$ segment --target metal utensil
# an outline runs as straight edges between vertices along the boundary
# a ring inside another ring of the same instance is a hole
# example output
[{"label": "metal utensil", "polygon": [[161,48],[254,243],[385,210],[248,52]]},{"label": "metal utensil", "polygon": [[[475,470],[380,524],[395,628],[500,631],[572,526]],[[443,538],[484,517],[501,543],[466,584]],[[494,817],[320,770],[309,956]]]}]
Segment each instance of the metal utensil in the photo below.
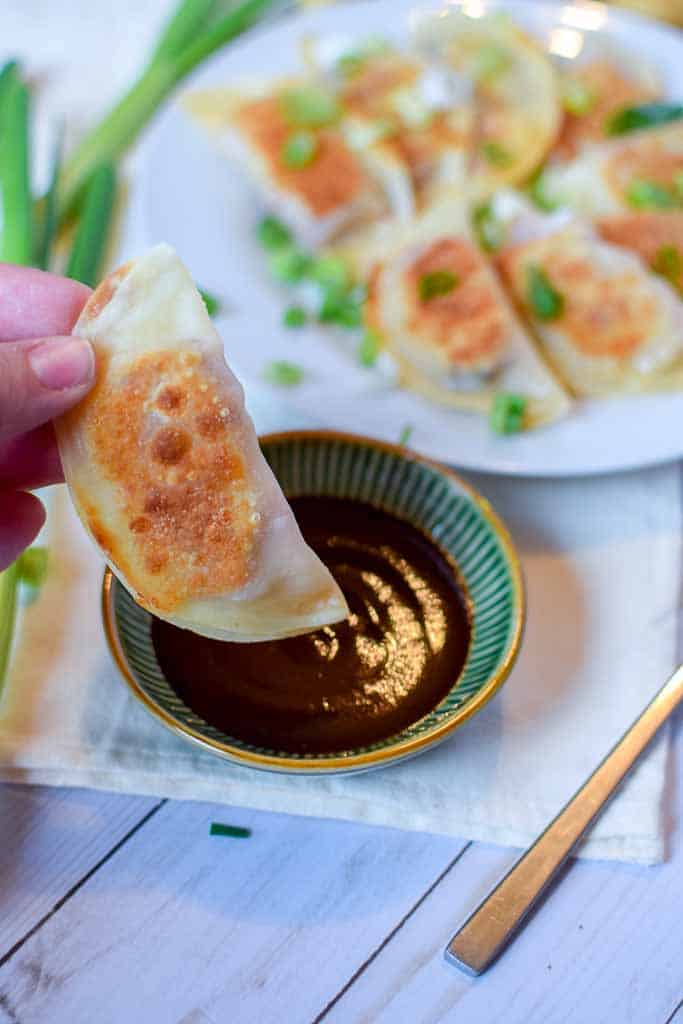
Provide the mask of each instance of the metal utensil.
[{"label": "metal utensil", "polygon": [[446,960],[474,976],[483,973],[508,945],[592,824],[603,810],[661,726],[683,700],[683,665],[661,689],[587,780],[533,844],[520,858],[453,936],[445,952]]}]

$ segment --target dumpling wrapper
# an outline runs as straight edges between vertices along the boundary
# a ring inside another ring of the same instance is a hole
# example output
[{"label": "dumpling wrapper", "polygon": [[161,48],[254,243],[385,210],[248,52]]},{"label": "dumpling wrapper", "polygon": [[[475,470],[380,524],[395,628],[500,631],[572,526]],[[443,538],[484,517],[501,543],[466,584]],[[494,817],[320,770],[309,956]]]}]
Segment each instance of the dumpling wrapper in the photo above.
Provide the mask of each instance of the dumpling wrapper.
[{"label": "dumpling wrapper", "polygon": [[[450,200],[432,208],[399,238],[395,238],[371,273],[366,313],[369,324],[398,363],[403,384],[433,401],[464,410],[487,413],[497,392],[521,394],[528,401],[524,425],[531,427],[550,422],[568,413],[570,403],[568,397],[538,352],[509,303],[489,262],[477,245],[470,226],[468,209],[464,201]],[[421,280],[426,276],[446,272],[457,282],[450,292],[423,301],[420,294]]]},{"label": "dumpling wrapper", "polygon": [[[683,388],[683,303],[670,283],[651,272],[636,254],[601,240],[590,225],[563,214],[545,217],[535,212],[519,216],[510,228],[510,241],[497,257],[505,281],[520,308],[532,324],[549,360],[576,396],[596,396]],[[562,307],[554,319],[539,319],[529,299],[529,268],[539,268],[561,298]]]},{"label": "dumpling wrapper", "polygon": [[226,364],[221,340],[187,271],[171,248],[161,244],[110,274],[89,299],[73,332],[90,340],[96,353],[96,386],[83,402],[55,423],[64,473],[79,517],[115,573],[141,605],[156,616],[197,633],[222,640],[257,641],[301,634],[345,618],[349,609],[333,577],[303,539],[290,508],[259,447],[254,428],[246,412],[242,388]]},{"label": "dumpling wrapper", "polygon": [[349,229],[386,214],[392,198],[405,205],[405,189],[401,182],[395,187],[393,171],[379,155],[358,153],[352,148],[337,124],[304,129],[315,138],[316,151],[309,163],[299,168],[286,167],[282,154],[287,140],[299,130],[285,118],[283,99],[288,90],[312,87],[310,80],[293,80],[245,85],[240,89],[215,88],[190,92],[183,100],[183,106],[217,143],[224,155],[248,175],[260,193],[267,207],[289,225],[302,244],[314,249]]},{"label": "dumpling wrapper", "polygon": [[587,147],[572,161],[565,165],[549,167],[543,174],[543,192],[550,200],[569,207],[578,214],[589,217],[599,217],[643,207],[637,190],[644,184],[658,186],[671,196],[671,209],[680,204],[680,190],[683,177],[683,120],[662,127],[644,130]]},{"label": "dumpling wrapper", "polygon": [[637,253],[646,265],[669,280],[683,296],[683,210],[653,210],[649,211],[617,214],[597,220],[595,225],[601,237],[606,241]]}]

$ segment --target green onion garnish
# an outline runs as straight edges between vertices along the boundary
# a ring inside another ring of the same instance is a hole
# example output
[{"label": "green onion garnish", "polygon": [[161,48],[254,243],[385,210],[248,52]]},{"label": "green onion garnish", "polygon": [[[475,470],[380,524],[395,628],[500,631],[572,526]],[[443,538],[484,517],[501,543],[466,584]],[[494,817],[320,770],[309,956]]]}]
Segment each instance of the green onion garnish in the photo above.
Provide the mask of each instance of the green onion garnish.
[{"label": "green onion garnish", "polygon": [[98,281],[100,267],[107,241],[109,226],[113,212],[116,193],[116,176],[115,169],[111,162],[96,168],[86,188],[81,208],[77,230],[67,266],[66,275],[93,288]]},{"label": "green onion garnish", "polygon": [[495,433],[506,435],[517,433],[524,429],[524,416],[527,405],[527,399],[523,396],[516,394],[500,392],[494,397],[489,416],[490,427]]},{"label": "green onion garnish", "polygon": [[626,198],[630,205],[638,209],[671,209],[679,205],[677,199],[665,186],[653,181],[635,179],[629,186],[626,192]]},{"label": "green onion garnish", "polygon": [[273,250],[269,253],[268,260],[269,269],[272,275],[279,280],[290,283],[295,283],[303,279],[310,269],[311,260],[307,253],[294,244]]},{"label": "green onion garnish", "polygon": [[289,90],[282,95],[281,100],[284,116],[289,123],[296,126],[312,128],[326,126],[332,124],[338,120],[341,113],[338,103],[333,95],[315,87]]},{"label": "green onion garnish", "polygon": [[290,169],[302,169],[309,165],[315,157],[318,145],[315,137],[311,132],[301,131],[290,135],[283,145],[282,150],[282,162]]},{"label": "green onion garnish", "polygon": [[267,249],[274,249],[281,248],[292,243],[292,235],[285,225],[274,217],[270,216],[266,216],[260,222],[257,228],[257,237],[262,246]]},{"label": "green onion garnish", "polygon": [[445,270],[438,270],[424,274],[419,280],[418,285],[418,293],[421,302],[426,303],[437,297],[448,294],[458,285],[459,281],[458,277],[449,271]]},{"label": "green onion garnish", "polygon": [[672,245],[665,245],[659,249],[653,262],[652,265],[654,271],[668,280],[680,290],[681,284],[681,275],[683,272],[683,258],[679,249]]},{"label": "green onion garnish", "polygon": [[214,317],[219,312],[221,307],[218,299],[213,294],[202,288],[198,288],[198,290],[210,317]]},{"label": "green onion garnish", "polygon": [[16,264],[29,265],[32,261],[32,224],[33,214],[30,187],[29,154],[29,94],[26,85],[17,77],[15,69],[9,68],[2,89],[0,112],[0,185],[3,215],[0,242],[0,260]]},{"label": "green onion garnish", "polygon": [[335,63],[336,70],[340,77],[347,79],[351,78],[358,74],[362,69],[367,61],[367,57],[359,53],[350,52],[339,57]]},{"label": "green onion garnish", "polygon": [[36,588],[41,587],[47,575],[48,563],[48,551],[46,547],[36,545],[26,550],[20,555],[17,563],[20,582]]},{"label": "green onion garnish", "polygon": [[62,158],[63,132],[61,128],[55,140],[52,156],[51,168],[49,185],[40,205],[40,220],[38,236],[36,243],[35,262],[38,267],[47,270],[49,266],[53,242],[56,234],[58,224],[57,203],[57,194]]},{"label": "green onion garnish", "polygon": [[544,172],[544,168],[542,166],[533,176],[530,180],[526,189],[527,193],[535,206],[545,212],[552,212],[558,208],[560,203],[549,195],[547,189],[547,179]]},{"label": "green onion garnish", "polygon": [[406,446],[414,431],[414,426],[411,424],[406,424],[402,429],[398,441],[398,446]]},{"label": "green onion garnish", "polygon": [[283,315],[283,325],[289,328],[299,328],[305,325],[307,318],[306,311],[301,306],[293,305],[286,309]]},{"label": "green onion garnish", "polygon": [[504,168],[510,166],[514,159],[509,150],[499,143],[493,140],[486,140],[480,147],[482,155],[487,162],[492,166],[499,168]]},{"label": "green onion garnish", "polygon": [[323,294],[323,298],[318,314],[319,321],[323,323],[332,323],[345,328],[350,329],[360,326],[362,322],[362,303],[350,292],[344,292],[334,288],[329,288]]},{"label": "green onion garnish", "polygon": [[492,43],[482,47],[476,54],[473,76],[478,82],[486,84],[495,80],[499,75],[511,66],[511,58],[509,52],[498,44]]},{"label": "green onion garnish", "polygon": [[527,269],[527,300],[528,304],[538,318],[544,321],[552,321],[561,316],[564,308],[564,300],[562,295],[555,289],[545,272],[538,265],[530,265]]},{"label": "green onion garnish", "polygon": [[357,349],[357,357],[360,364],[365,367],[370,368],[375,365],[379,356],[381,348],[381,343],[377,333],[370,329],[367,329],[359,343]]},{"label": "green onion garnish", "polygon": [[606,135],[621,135],[666,124],[683,118],[683,104],[675,103],[651,103],[623,108],[609,118],[605,125]]},{"label": "green onion garnish", "polygon": [[281,387],[293,387],[298,385],[302,380],[304,376],[304,372],[302,368],[293,363],[285,361],[274,361],[266,366],[264,373],[264,377],[270,384]]},{"label": "green onion garnish", "polygon": [[325,288],[348,289],[351,284],[351,275],[346,261],[340,257],[334,256],[323,256],[312,263],[311,270],[311,276],[314,280]]},{"label": "green onion garnish", "polygon": [[576,116],[583,116],[589,113],[596,103],[598,97],[594,90],[578,79],[570,77],[564,80],[562,87],[562,105],[567,112]]},{"label": "green onion garnish", "polygon": [[505,226],[495,215],[491,201],[476,205],[472,214],[473,226],[480,245],[483,250],[490,253],[498,250],[505,241]]},{"label": "green onion garnish", "polygon": [[210,836],[217,836],[239,838],[249,838],[252,834],[251,829],[214,822],[210,824]]}]

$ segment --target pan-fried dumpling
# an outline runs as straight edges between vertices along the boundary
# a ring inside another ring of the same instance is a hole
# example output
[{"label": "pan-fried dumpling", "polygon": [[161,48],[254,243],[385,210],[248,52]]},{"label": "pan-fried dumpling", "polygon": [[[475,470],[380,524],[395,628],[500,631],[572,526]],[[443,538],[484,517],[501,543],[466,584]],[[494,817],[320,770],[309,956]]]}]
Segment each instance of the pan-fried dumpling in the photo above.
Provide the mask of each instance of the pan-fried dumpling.
[{"label": "pan-fried dumpling", "polygon": [[602,53],[579,63],[574,61],[560,72],[560,87],[564,110],[561,131],[551,156],[565,161],[572,159],[589,144],[605,141],[612,117],[625,108],[654,101],[662,94],[658,83],[650,69],[625,55],[613,56]]},{"label": "pan-fried dumpling", "polygon": [[493,270],[473,238],[466,203],[451,201],[433,207],[404,234],[372,271],[366,310],[368,323],[398,363],[403,384],[437,402],[466,410],[488,413],[496,394],[503,392],[518,394],[527,400],[525,426],[532,427],[558,418],[569,410],[568,398],[539,354],[510,307]]},{"label": "pan-fried dumpling", "polygon": [[672,209],[683,206],[683,120],[663,127],[646,130],[611,141],[589,146],[567,165],[547,168],[543,176],[543,189],[546,196],[557,203],[569,206],[576,212],[589,217],[605,216],[625,210]]},{"label": "pan-fried dumpling", "polygon": [[293,80],[239,91],[217,88],[194,92],[185,97],[184,105],[191,115],[206,128],[227,156],[246,171],[255,182],[268,206],[289,225],[304,245],[314,248],[345,230],[388,212],[389,206],[385,168],[380,159],[366,158],[351,147],[339,126],[340,109],[332,92],[305,80]]},{"label": "pan-fried dumpling", "polygon": [[595,224],[601,237],[615,245],[634,251],[653,270],[669,280],[683,295],[683,211],[657,210],[619,214],[599,219]]},{"label": "pan-fried dumpling", "polygon": [[670,283],[650,272],[635,254],[601,240],[589,224],[566,218],[544,218],[536,213],[520,217],[510,228],[509,243],[497,256],[504,278],[517,303],[533,325],[551,362],[574,394],[592,396],[683,387],[683,304]]},{"label": "pan-fried dumpling", "polygon": [[416,29],[417,43],[425,52],[447,61],[452,68],[473,83],[475,136],[470,171],[470,183],[475,196],[488,195],[500,186],[519,183],[527,179],[542,162],[557,136],[562,121],[555,73],[549,60],[538,45],[504,15],[496,14],[475,18],[454,9],[425,16]]},{"label": "pan-fried dumpling", "polygon": [[296,635],[345,618],[348,609],[340,590],[330,574],[303,539],[291,511],[260,450],[254,429],[245,409],[242,389],[225,362],[222,345],[189,275],[173,251],[163,244],[115,271],[94,292],[80,316],[74,333],[88,338],[96,349],[97,383],[86,399],[57,422],[57,436],[66,478],[79,516],[112,568],[140,604],[159,617],[203,635],[225,640],[254,641]]}]

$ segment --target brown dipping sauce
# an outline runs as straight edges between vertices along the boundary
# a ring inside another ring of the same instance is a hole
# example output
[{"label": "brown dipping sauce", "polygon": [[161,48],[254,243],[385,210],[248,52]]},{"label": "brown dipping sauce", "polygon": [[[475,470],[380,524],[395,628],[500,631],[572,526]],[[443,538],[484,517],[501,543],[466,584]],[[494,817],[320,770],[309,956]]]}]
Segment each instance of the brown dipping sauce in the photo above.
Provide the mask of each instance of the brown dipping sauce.
[{"label": "brown dipping sauce", "polygon": [[155,619],[151,632],[159,663],[178,696],[209,724],[246,743],[292,753],[329,754],[372,743],[391,736],[427,714],[446,696],[464,665],[470,640],[470,622],[465,598],[454,579],[453,569],[437,547],[416,529],[389,514],[357,501],[303,496],[290,502],[305,539],[334,574],[346,597],[352,615],[345,621],[302,636],[275,641],[243,644],[210,640]]}]

